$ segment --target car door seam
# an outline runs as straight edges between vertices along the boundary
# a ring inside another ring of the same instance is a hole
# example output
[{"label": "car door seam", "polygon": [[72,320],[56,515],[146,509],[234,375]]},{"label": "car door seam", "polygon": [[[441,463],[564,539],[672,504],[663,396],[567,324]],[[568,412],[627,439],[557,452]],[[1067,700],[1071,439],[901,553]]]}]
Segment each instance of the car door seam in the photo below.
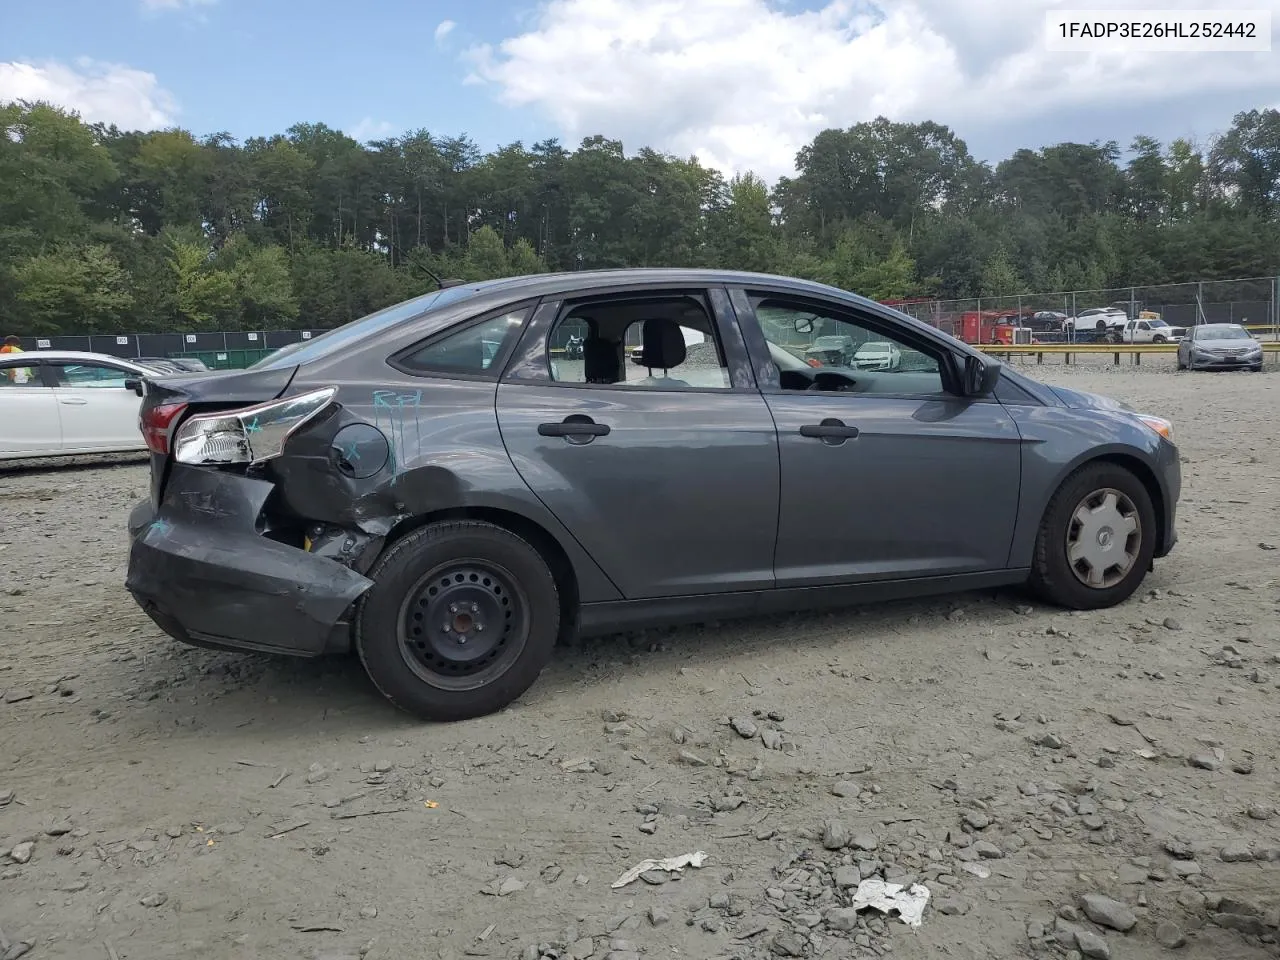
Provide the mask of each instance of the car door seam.
[{"label": "car door seam", "polygon": [[542,384],[518,383],[504,383],[500,380],[496,383],[493,398],[493,413],[498,435],[513,471],[538,504],[547,512],[592,562],[621,598],[625,600],[630,599],[614,580],[610,574],[568,525],[564,523],[551,507],[532,486],[517,465],[506,438],[499,409],[499,394],[503,386],[528,389]]}]

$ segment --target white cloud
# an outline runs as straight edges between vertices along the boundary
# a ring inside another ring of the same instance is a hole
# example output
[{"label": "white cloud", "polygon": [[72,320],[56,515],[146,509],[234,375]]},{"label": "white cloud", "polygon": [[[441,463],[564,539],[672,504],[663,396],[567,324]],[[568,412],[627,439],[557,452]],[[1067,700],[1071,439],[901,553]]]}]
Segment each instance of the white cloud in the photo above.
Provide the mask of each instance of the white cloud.
[{"label": "white cloud", "polygon": [[359,121],[347,132],[350,137],[362,143],[390,136],[396,132],[395,126],[386,120],[378,120],[366,116]]},{"label": "white cloud", "polygon": [[447,19],[438,24],[434,32],[434,37],[437,44],[441,44],[446,38],[457,26],[456,22]]},{"label": "white cloud", "polygon": [[[729,170],[752,169],[771,178],[793,171],[795,152],[823,128],[847,126],[882,114],[898,120],[932,119],[952,125],[963,137],[967,128],[1043,120],[1057,111],[1124,108],[1142,128],[1154,103],[1175,111],[1179,97],[1256,89],[1260,105],[1280,84],[1280,57],[1268,54],[1132,53],[1124,55],[1050,52],[1045,45],[1045,11],[1063,5],[1053,0],[884,0],[831,0],[816,10],[789,11],[765,0],[548,0],[526,33],[468,51],[474,69],[469,82],[491,84],[504,104],[544,112],[571,143],[595,132],[624,139],[629,149],[649,144]],[[1273,22],[1280,26],[1280,0],[1255,0],[1254,5],[1272,9]],[[1197,0],[1191,6],[1232,8],[1235,0]]]},{"label": "white cloud", "polygon": [[154,74],[117,64],[105,63],[82,58],[72,66],[55,62],[0,62],[0,102],[18,100],[45,101],[77,111],[86,122],[114,123],[124,129],[150,130],[173,126],[178,109],[175,98],[162,87]]}]

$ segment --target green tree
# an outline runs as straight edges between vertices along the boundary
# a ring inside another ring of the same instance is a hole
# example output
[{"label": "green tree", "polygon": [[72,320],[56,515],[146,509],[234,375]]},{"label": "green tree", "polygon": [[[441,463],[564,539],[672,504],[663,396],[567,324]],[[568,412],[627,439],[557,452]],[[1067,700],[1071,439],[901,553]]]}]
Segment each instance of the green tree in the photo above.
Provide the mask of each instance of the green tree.
[{"label": "green tree", "polygon": [[980,294],[984,297],[1007,297],[1019,293],[1020,282],[1016,271],[1009,258],[1003,250],[998,250],[983,263]]},{"label": "green tree", "polygon": [[132,305],[133,299],[127,287],[127,276],[106,245],[93,245],[86,247],[61,246],[21,261],[14,271],[18,300],[25,308],[25,326],[31,333],[55,334],[74,329],[88,334],[112,330]]},{"label": "green tree", "polygon": [[171,272],[174,311],[186,329],[216,329],[219,321],[230,320],[237,300],[236,279],[229,271],[218,269],[212,265],[210,252],[205,245],[175,235],[168,241],[168,260]]}]

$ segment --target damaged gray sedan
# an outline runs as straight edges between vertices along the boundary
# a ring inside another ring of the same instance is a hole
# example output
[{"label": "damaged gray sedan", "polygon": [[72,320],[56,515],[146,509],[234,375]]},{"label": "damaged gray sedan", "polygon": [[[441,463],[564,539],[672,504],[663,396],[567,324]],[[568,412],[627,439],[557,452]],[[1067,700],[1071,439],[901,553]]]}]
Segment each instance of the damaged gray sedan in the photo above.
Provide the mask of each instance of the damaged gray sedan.
[{"label": "damaged gray sedan", "polygon": [[[1101,397],[1041,385],[906,315],[838,289],[789,278],[716,271],[624,270],[524,277],[452,286],[384,310],[277,353],[245,371],[144,380],[141,428],[151,455],[151,494],[131,514],[128,590],[170,636],[199,646],[311,656],[354,649],[380,692],[422,719],[454,720],[483,715],[511,703],[534,683],[558,641],[570,635],[1024,584],[1052,603],[1081,610],[1125,601],[1174,542],[1181,469],[1169,422]],[[836,336],[884,356],[872,367],[815,357],[814,345]]]}]

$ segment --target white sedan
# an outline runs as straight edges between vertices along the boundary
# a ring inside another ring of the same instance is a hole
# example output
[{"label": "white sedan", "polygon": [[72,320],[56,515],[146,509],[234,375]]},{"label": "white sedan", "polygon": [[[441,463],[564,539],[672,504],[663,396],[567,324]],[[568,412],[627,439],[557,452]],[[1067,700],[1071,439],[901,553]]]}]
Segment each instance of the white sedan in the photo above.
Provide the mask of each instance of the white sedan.
[{"label": "white sedan", "polygon": [[172,371],[102,354],[70,351],[43,350],[12,354],[0,354],[0,460],[7,460],[98,453],[146,451],[138,420],[140,399],[128,381],[138,378],[174,375]]}]

